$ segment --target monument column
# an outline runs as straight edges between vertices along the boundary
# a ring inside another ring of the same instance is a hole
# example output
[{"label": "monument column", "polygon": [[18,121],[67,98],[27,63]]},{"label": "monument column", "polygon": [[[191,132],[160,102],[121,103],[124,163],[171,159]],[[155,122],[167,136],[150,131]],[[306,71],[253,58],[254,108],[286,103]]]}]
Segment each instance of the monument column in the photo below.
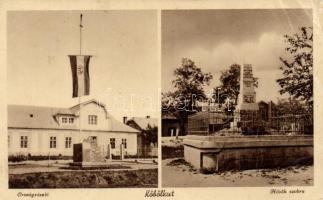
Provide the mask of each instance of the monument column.
[{"label": "monument column", "polygon": [[235,112],[234,119],[234,123],[233,121],[232,128],[233,128],[238,126],[238,122],[254,120],[258,110],[259,110],[259,106],[256,102],[256,95],[254,83],[255,83],[255,79],[253,76],[252,69],[252,65],[250,64],[243,64],[242,66],[241,64],[240,75],[240,88],[237,105]]},{"label": "monument column", "polygon": [[239,111],[243,110],[248,111],[258,111],[259,109],[258,105],[256,102],[256,94],[254,85],[255,81],[252,71],[252,65],[250,64],[245,64],[241,66],[240,75],[240,90],[237,107]]}]

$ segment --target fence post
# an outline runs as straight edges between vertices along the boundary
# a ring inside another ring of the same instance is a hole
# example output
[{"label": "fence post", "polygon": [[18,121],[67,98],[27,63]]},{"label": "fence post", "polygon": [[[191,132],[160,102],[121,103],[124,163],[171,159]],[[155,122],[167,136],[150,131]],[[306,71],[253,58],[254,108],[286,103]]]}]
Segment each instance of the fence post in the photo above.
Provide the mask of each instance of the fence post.
[{"label": "fence post", "polygon": [[107,147],[107,159],[111,159],[111,155],[110,144],[108,144]]},{"label": "fence post", "polygon": [[122,143],[120,145],[120,159],[123,160],[124,158],[124,147]]}]

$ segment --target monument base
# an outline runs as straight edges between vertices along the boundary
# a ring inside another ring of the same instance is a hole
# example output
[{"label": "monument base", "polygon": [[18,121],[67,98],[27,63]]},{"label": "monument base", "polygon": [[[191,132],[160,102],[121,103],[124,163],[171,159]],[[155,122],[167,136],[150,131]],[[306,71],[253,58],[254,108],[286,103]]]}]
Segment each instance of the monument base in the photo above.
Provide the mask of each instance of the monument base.
[{"label": "monument base", "polygon": [[184,159],[196,168],[206,172],[212,172],[230,170],[244,170],[249,169],[272,168],[290,166],[300,164],[307,164],[313,162],[313,136],[280,136],[265,135],[261,136],[248,136],[230,137],[204,136],[189,136],[184,141]]},{"label": "monument base", "polygon": [[90,143],[92,142],[83,141],[82,143],[78,143],[73,145],[73,162],[76,163],[101,163],[105,161],[104,156],[103,158],[103,153],[101,152],[101,148],[96,144]]},{"label": "monument base", "polygon": [[106,163],[100,148],[97,144],[97,141],[90,137],[88,139],[84,139],[82,143],[78,143],[73,145],[73,163],[70,163],[69,169],[106,169],[108,168],[108,164]]},{"label": "monument base", "polygon": [[242,103],[242,104],[237,106],[238,110],[253,111],[258,111],[259,109],[259,107],[257,103]]},{"label": "monument base", "polygon": [[88,169],[86,170],[93,169],[107,169],[109,168],[109,164],[105,162],[72,162],[74,163],[69,163],[69,169]]}]

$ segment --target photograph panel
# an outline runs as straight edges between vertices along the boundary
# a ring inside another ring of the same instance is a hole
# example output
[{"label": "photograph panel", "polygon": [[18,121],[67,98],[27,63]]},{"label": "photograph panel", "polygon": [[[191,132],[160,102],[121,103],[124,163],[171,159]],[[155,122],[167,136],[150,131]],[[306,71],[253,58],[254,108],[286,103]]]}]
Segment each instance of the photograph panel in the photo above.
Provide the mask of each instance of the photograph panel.
[{"label": "photograph panel", "polygon": [[162,11],[162,117],[162,187],[199,187],[292,186],[312,186],[314,181],[313,158],[313,20],[311,9],[228,9],[224,10],[166,10]]},{"label": "photograph panel", "polygon": [[158,46],[157,11],[151,10],[75,11],[7,11],[7,47],[8,141],[8,160],[9,188],[111,188],[138,187],[149,188],[158,186],[158,126],[159,110],[156,106],[158,101]]}]

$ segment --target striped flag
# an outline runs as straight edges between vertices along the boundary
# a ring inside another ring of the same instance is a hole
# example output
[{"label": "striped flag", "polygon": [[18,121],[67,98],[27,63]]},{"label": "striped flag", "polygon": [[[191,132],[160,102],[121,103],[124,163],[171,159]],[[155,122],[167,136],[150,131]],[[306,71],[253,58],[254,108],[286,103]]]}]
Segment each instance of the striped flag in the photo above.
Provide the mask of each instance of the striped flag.
[{"label": "striped flag", "polygon": [[90,85],[89,68],[89,64],[91,56],[89,55],[71,55],[69,56],[70,60],[72,73],[73,85],[73,92],[72,97],[78,97],[86,95],[89,95],[90,91]]}]

